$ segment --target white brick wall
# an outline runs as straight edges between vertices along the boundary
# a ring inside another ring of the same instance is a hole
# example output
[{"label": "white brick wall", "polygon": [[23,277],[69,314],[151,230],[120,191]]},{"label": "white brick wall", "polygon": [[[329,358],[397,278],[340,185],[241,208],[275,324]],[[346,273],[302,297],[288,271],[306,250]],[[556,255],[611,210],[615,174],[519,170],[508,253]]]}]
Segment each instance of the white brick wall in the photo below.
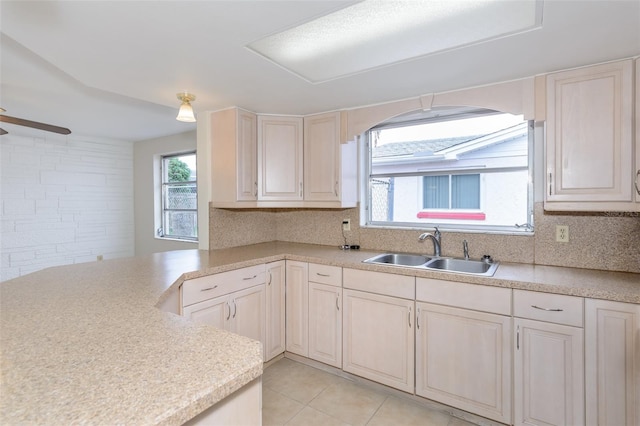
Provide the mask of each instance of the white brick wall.
[{"label": "white brick wall", "polygon": [[121,141],[99,141],[86,138],[48,134],[44,137],[29,137],[10,134],[0,137],[0,209],[1,214],[0,243],[0,282],[51,266],[94,261],[100,254],[106,259],[134,255],[133,160],[133,143]]}]

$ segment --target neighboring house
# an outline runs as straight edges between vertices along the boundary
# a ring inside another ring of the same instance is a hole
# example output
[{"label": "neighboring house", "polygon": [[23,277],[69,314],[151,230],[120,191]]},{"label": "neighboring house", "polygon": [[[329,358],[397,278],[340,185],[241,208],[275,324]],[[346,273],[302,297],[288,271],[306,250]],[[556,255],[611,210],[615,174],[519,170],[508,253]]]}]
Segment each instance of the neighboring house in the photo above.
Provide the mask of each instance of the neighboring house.
[{"label": "neighboring house", "polygon": [[372,197],[373,221],[381,221],[438,223],[443,221],[467,224],[501,225],[527,222],[526,216],[513,217],[513,212],[526,212],[528,175],[528,143],[527,122],[486,135],[405,142],[388,143],[372,148],[372,174],[390,176],[372,180]]}]

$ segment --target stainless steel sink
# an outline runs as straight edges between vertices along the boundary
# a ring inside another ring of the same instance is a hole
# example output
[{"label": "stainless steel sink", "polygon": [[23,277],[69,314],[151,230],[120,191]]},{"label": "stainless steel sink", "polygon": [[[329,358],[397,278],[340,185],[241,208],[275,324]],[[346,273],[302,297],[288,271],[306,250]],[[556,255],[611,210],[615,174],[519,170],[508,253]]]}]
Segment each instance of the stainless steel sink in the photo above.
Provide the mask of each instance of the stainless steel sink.
[{"label": "stainless steel sink", "polygon": [[498,266],[497,262],[488,263],[477,260],[469,260],[453,258],[438,258],[431,261],[424,266],[429,269],[435,269],[444,271],[478,275],[485,275],[492,276],[495,272]]},{"label": "stainless steel sink", "polygon": [[486,276],[493,276],[499,265],[499,262],[455,258],[437,257],[431,257],[413,254],[397,253],[384,253],[365,260],[362,262],[367,263],[391,266],[408,267],[429,270],[435,270],[447,272]]},{"label": "stainless steel sink", "polygon": [[391,265],[400,266],[409,266],[413,267],[418,266],[422,266],[432,258],[426,256],[409,254],[395,253],[385,253],[368,259],[363,262],[367,263],[371,263]]}]

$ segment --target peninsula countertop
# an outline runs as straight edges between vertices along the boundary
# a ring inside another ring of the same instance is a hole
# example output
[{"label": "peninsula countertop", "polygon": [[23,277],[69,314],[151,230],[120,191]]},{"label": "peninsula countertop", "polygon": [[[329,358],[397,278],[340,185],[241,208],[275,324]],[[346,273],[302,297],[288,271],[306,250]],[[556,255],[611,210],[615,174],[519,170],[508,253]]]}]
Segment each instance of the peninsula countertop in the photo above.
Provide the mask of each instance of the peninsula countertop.
[{"label": "peninsula countertop", "polygon": [[0,283],[0,347],[1,353],[0,424],[66,424],[73,423],[124,424],[180,424],[200,413],[262,374],[262,352],[260,343],[207,325],[196,324],[177,315],[159,309],[179,287],[184,280],[282,259],[296,260],[406,275],[596,298],[640,304],[640,274],[518,264],[502,263],[493,278],[365,264],[361,261],[378,253],[366,251],[342,251],[333,247],[291,243],[273,242],[213,251],[186,250],[51,268]]}]

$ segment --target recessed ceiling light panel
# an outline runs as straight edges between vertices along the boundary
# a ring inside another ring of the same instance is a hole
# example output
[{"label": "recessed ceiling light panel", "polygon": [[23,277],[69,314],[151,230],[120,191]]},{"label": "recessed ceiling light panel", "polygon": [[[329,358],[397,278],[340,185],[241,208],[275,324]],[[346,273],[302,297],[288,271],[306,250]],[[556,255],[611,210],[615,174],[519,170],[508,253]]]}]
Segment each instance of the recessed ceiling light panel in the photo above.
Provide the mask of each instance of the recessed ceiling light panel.
[{"label": "recessed ceiling light panel", "polygon": [[259,54],[310,82],[317,83],[334,79],[447,50],[453,49],[538,28],[542,25],[542,0],[366,0],[354,5],[287,30],[250,43],[247,47]]}]

